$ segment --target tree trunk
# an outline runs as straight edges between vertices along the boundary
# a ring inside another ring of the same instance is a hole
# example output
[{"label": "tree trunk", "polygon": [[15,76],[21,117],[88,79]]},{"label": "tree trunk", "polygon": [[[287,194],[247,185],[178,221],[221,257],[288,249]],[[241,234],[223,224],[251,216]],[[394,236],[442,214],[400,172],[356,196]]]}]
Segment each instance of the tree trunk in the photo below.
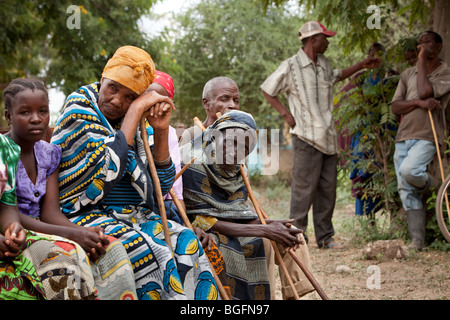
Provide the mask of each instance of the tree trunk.
[{"label": "tree trunk", "polygon": [[441,53],[441,58],[445,61],[450,65],[450,25],[448,21],[450,14],[450,1],[446,0],[435,0],[434,3],[434,8],[433,8],[430,16],[429,25],[430,29],[440,34],[443,39],[443,49]]}]

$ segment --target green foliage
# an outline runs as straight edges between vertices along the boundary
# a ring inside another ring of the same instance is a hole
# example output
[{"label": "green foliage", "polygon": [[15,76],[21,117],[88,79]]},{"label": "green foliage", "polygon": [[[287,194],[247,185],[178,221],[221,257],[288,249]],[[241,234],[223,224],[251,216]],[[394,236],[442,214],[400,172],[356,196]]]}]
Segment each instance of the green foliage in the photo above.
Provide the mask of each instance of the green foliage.
[{"label": "green foliage", "polygon": [[[350,89],[346,88],[337,96],[336,102],[339,101],[339,105],[334,115],[339,119],[338,131],[343,132],[347,130],[346,134],[352,137],[359,136],[359,143],[351,150],[346,150],[341,153],[341,158],[347,160],[344,168],[347,173],[356,172],[360,175],[364,174],[371,177],[363,182],[354,183],[354,188],[361,188],[362,198],[379,198],[383,204],[383,212],[389,212],[391,217],[395,216],[400,207],[397,189],[397,183],[393,161],[393,157],[395,146],[395,138],[398,119],[391,111],[390,102],[397,86],[398,76],[385,77],[386,72],[391,69],[391,65],[384,60],[383,64],[376,70],[363,72],[354,78],[352,83],[354,88]],[[375,84],[370,84],[370,78],[383,79]]]},{"label": "green foliage", "polygon": [[152,52],[147,41],[138,29],[137,20],[146,13],[154,1],[144,1],[140,0],[128,1],[118,0],[112,1],[106,0],[86,1],[76,3],[81,9],[81,24],[80,29],[68,29],[66,25],[66,19],[71,15],[66,13],[66,8],[73,2],[69,1],[58,1],[57,10],[47,2],[41,6],[41,11],[44,16],[51,16],[52,26],[48,26],[49,46],[53,49],[53,53],[50,57],[51,63],[48,69],[47,77],[62,87],[63,91],[67,94],[75,90],[80,86],[100,79],[103,68],[107,61],[114,53],[117,48],[124,45],[133,45],[144,48],[149,52]]},{"label": "green foliage", "polygon": [[383,218],[385,219],[377,219],[375,224],[373,224],[373,221],[364,217],[357,217],[352,221],[351,230],[353,235],[352,241],[356,242],[367,243],[380,240],[389,240],[396,237],[396,235],[392,235],[389,229],[389,219]]},{"label": "green foliage", "polygon": [[3,89],[9,83],[10,79],[21,76],[24,76],[27,71],[38,72],[42,66],[34,63],[29,63],[31,58],[36,54],[36,50],[33,50],[33,33],[37,30],[43,28],[45,24],[43,20],[36,19],[35,14],[33,14],[35,3],[32,1],[20,0],[22,1],[12,1],[2,2],[0,9],[0,15],[2,22],[0,25],[0,89]]},{"label": "green foliage", "polygon": [[120,0],[81,0],[74,3],[80,8],[80,28],[68,28],[67,21],[74,13],[66,9],[75,2],[69,0],[59,1],[27,0],[3,1],[0,10],[0,16],[2,20],[0,27],[0,90],[4,89],[11,80],[17,77],[39,77],[49,86],[58,87],[66,94],[78,89],[80,86],[100,79],[103,68],[108,58],[122,45],[134,45],[144,48],[150,53],[159,51],[151,47],[149,42],[140,31],[137,22],[149,9],[156,0],[134,0],[130,1]]},{"label": "green foliage", "polygon": [[[346,0],[342,1],[332,0],[298,0],[298,5],[302,7],[314,17],[314,20],[319,20],[326,26],[334,25],[337,31],[347,35],[340,42],[345,54],[351,53],[356,47],[360,50],[365,50],[371,43],[376,41],[381,42],[387,46],[395,44],[400,37],[411,36],[410,31],[417,28],[421,28],[425,25],[434,1],[429,2],[421,0]],[[380,10],[380,28],[368,28],[367,23],[375,13],[367,10],[370,5],[376,5]],[[252,0],[252,2],[260,4],[269,11],[270,7],[283,5],[289,0]]]},{"label": "green foliage", "polygon": [[257,123],[266,127],[281,127],[283,121],[279,115],[265,100],[259,88],[263,82],[278,66],[280,62],[299,51],[298,28],[302,23],[297,10],[289,10],[284,7],[268,10],[266,16],[261,8],[247,1],[237,0],[222,1],[218,0],[204,0],[175,18],[179,25],[167,29],[163,35],[168,40],[166,44],[168,57],[162,70],[170,70],[176,85],[175,101],[180,112],[176,112],[174,116],[188,125],[192,123],[192,118],[196,116],[203,120],[205,113],[201,103],[201,98],[204,84],[210,79],[216,76],[227,76],[237,81],[241,94],[241,109],[252,113],[256,118]]}]

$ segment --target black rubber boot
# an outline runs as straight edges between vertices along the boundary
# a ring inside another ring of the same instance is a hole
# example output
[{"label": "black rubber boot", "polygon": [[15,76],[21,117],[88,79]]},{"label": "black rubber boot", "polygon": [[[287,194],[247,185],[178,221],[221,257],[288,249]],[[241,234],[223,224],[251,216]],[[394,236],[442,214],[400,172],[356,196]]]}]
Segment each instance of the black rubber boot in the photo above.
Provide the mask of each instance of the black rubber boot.
[{"label": "black rubber boot", "polygon": [[424,209],[420,209],[418,210],[410,210],[406,211],[407,220],[408,224],[408,228],[411,239],[411,243],[409,244],[408,248],[412,249],[421,250],[425,247],[425,236],[426,218],[426,214]]}]

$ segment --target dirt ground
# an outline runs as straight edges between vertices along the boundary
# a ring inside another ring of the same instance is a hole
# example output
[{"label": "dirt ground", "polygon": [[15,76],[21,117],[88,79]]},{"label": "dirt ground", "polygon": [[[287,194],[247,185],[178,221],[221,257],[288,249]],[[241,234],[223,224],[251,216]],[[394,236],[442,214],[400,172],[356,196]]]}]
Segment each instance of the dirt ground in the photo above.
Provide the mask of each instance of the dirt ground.
[{"label": "dirt ground", "polygon": [[[353,214],[351,206],[346,208],[335,211],[334,222],[336,233],[335,240],[344,245],[344,249],[318,249],[312,236],[310,235],[309,247],[312,266],[312,272],[319,285],[331,300],[450,300],[450,252],[427,250],[410,253],[408,259],[388,259],[368,260],[364,258],[363,249],[365,245],[356,245],[348,235],[340,236],[339,227],[339,221],[343,219],[351,219]],[[301,298],[303,300],[320,300],[321,298],[315,291]],[[277,299],[282,299],[278,283],[277,294]]]}]

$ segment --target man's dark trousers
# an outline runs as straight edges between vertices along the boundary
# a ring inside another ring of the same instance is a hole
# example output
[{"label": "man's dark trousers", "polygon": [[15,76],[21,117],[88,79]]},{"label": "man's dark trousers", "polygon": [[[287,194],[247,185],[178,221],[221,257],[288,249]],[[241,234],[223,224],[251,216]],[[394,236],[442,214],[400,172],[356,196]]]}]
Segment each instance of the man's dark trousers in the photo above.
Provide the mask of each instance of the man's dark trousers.
[{"label": "man's dark trousers", "polygon": [[324,154],[312,146],[293,135],[293,161],[291,198],[290,217],[295,220],[294,225],[305,232],[308,224],[308,212],[312,204],[313,207],[313,221],[317,245],[320,247],[326,246],[331,241],[334,234],[334,229],[332,223],[332,217],[335,205],[336,197],[337,173],[337,154],[331,155]]}]

